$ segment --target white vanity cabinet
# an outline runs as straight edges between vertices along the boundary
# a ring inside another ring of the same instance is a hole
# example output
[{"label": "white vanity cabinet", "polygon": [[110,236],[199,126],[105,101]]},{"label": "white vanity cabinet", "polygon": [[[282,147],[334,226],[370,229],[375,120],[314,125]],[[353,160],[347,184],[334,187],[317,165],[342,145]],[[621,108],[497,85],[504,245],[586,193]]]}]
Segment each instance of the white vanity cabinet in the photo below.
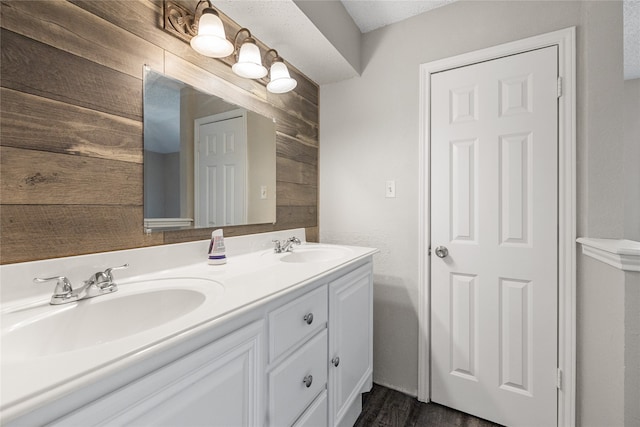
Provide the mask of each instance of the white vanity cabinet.
[{"label": "white vanity cabinet", "polygon": [[329,283],[329,389],[329,426],[352,426],[361,412],[361,393],[371,390],[372,384],[373,354],[373,309],[372,264],[368,263]]},{"label": "white vanity cabinet", "polygon": [[[161,347],[151,348],[131,356],[121,356],[121,364],[73,389],[29,410],[4,424],[8,426],[31,425],[80,426],[109,425],[161,426],[284,427],[317,427],[352,426],[361,411],[361,393],[370,390],[372,382],[372,262],[370,251],[364,256],[318,272],[272,294],[242,305],[218,318],[210,318],[191,331]],[[228,282],[228,294],[233,292],[234,282]],[[253,283],[248,281],[247,288],[254,292]],[[296,266],[286,272],[298,271]]]},{"label": "white vanity cabinet", "polygon": [[[330,278],[326,284],[304,295],[277,309],[270,314],[270,359],[275,361],[268,374],[269,396],[268,423],[270,427],[292,426],[299,427],[352,426],[361,412],[361,393],[369,391],[372,385],[372,263],[368,262],[356,268]],[[312,376],[312,381],[305,383],[306,376]],[[313,320],[309,322],[310,314]],[[283,354],[285,359],[280,361]]]},{"label": "white vanity cabinet", "polygon": [[262,354],[264,335],[264,321],[257,321],[211,343],[68,415],[50,424],[56,426],[94,426],[98,425],[119,426],[123,425],[152,426],[261,426],[263,417],[262,392],[264,376]]}]

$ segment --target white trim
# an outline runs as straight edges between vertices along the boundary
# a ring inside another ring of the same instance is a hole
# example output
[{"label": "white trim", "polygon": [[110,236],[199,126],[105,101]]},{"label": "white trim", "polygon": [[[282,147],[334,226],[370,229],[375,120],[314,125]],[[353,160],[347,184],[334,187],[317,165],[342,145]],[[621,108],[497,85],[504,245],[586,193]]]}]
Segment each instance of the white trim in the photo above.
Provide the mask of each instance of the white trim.
[{"label": "white trim", "polygon": [[558,46],[558,73],[563,79],[563,93],[558,102],[558,141],[559,145],[558,206],[558,274],[559,284],[558,307],[558,368],[562,370],[564,378],[563,388],[558,391],[558,426],[575,426],[576,350],[576,244],[576,89],[575,26],[565,29],[485,49],[427,63],[420,66],[419,144],[419,260],[419,333],[418,400],[429,401],[430,385],[429,359],[430,355],[430,294],[428,251],[430,239],[429,173],[430,151],[430,78],[433,73],[554,45]]},{"label": "white trim", "polygon": [[428,171],[430,163],[430,116],[429,111],[431,95],[430,90],[430,73],[427,67],[430,64],[421,64],[420,69],[419,94],[420,94],[419,115],[419,185],[418,198],[419,202],[418,247],[419,260],[418,271],[419,298],[418,305],[419,322],[418,349],[418,400],[424,402],[430,402],[430,267],[430,175]]},{"label": "white trim", "polygon": [[631,271],[640,272],[640,242],[622,239],[607,239],[585,238],[578,238],[576,241],[582,245],[582,252],[586,255],[619,269],[625,271]]}]

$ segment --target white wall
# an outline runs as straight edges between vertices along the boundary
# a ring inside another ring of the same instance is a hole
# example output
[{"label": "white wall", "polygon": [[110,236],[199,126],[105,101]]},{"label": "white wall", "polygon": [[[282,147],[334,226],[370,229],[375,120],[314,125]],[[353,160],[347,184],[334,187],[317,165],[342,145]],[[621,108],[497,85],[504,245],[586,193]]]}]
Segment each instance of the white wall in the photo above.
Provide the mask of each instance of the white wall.
[{"label": "white wall", "polygon": [[[363,35],[362,76],[334,84],[321,86],[320,137],[320,241],[374,246],[382,249],[374,263],[374,381],[415,395],[417,391],[418,277],[418,140],[419,64],[572,26],[577,26],[578,88],[578,234],[594,237],[621,237],[624,226],[624,192],[622,167],[623,154],[620,100],[622,96],[622,6],[620,2],[598,1],[534,2],[473,1],[457,2],[399,23]],[[586,265],[582,259],[579,269],[578,330],[579,350],[585,353],[578,364],[578,421],[589,426],[592,412],[604,408],[620,409],[624,396],[622,392],[595,396],[597,390],[585,390],[585,386],[604,376],[604,389],[616,389],[623,383],[624,338],[623,325],[617,313],[624,310],[624,277],[608,271],[604,265]],[[602,364],[602,334],[585,329],[586,319],[600,319],[604,330],[611,335],[606,350],[610,361]],[[385,180],[396,180],[397,198],[384,198]],[[602,288],[603,280],[616,289],[611,297]],[[601,306],[602,292],[607,294],[608,304]],[[621,422],[619,417],[609,421]]]},{"label": "white wall", "polygon": [[578,296],[577,309],[578,325],[577,350],[578,388],[577,415],[578,425],[598,427],[607,426],[624,426],[624,333],[625,280],[624,272],[589,257],[580,256],[578,266]]},{"label": "white wall", "polygon": [[[578,236],[620,238],[624,236],[624,122],[621,102],[624,98],[623,67],[623,16],[620,2],[600,2],[584,1],[581,8],[581,35],[578,39],[578,183]],[[624,364],[625,334],[624,330],[625,278],[624,272],[578,254],[577,267],[577,423],[584,426],[624,426],[624,386],[625,377]]]}]

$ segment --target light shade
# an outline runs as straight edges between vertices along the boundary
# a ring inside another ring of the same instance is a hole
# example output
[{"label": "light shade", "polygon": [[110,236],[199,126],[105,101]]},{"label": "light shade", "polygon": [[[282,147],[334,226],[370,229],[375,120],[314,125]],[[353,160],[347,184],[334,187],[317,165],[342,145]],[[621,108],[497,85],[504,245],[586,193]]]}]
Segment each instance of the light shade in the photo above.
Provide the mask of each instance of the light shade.
[{"label": "light shade", "polygon": [[198,34],[191,39],[190,43],[192,48],[199,53],[205,56],[219,58],[229,56],[234,50],[232,43],[227,40],[222,22],[213,8],[205,8],[199,20],[198,27]]},{"label": "light shade", "polygon": [[283,61],[274,61],[271,66],[270,71],[270,81],[267,85],[267,90],[273,93],[285,93],[294,89],[298,85],[295,79],[291,78],[288,70]]},{"label": "light shade", "polygon": [[243,42],[238,55],[238,60],[232,67],[233,72],[238,75],[245,78],[257,79],[266,76],[267,70],[262,64],[259,49],[252,38],[248,38]]}]

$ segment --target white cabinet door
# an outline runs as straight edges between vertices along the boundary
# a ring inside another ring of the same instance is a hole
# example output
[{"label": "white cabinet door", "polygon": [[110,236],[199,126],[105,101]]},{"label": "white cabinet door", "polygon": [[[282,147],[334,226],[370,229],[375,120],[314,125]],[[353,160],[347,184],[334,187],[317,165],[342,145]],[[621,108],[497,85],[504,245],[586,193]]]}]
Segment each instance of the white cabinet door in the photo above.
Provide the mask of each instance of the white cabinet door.
[{"label": "white cabinet door", "polygon": [[113,393],[57,421],[52,425],[101,425],[118,426],[122,425],[175,426],[259,426],[263,424],[264,376],[263,358],[264,321],[259,321],[242,328],[148,375],[124,388]]},{"label": "white cabinet door", "polygon": [[[360,412],[361,404],[361,393],[371,388],[372,362],[372,265],[369,263],[330,283],[329,294],[329,402],[330,426],[352,425]],[[352,410],[352,405],[357,405],[357,410]]]}]

